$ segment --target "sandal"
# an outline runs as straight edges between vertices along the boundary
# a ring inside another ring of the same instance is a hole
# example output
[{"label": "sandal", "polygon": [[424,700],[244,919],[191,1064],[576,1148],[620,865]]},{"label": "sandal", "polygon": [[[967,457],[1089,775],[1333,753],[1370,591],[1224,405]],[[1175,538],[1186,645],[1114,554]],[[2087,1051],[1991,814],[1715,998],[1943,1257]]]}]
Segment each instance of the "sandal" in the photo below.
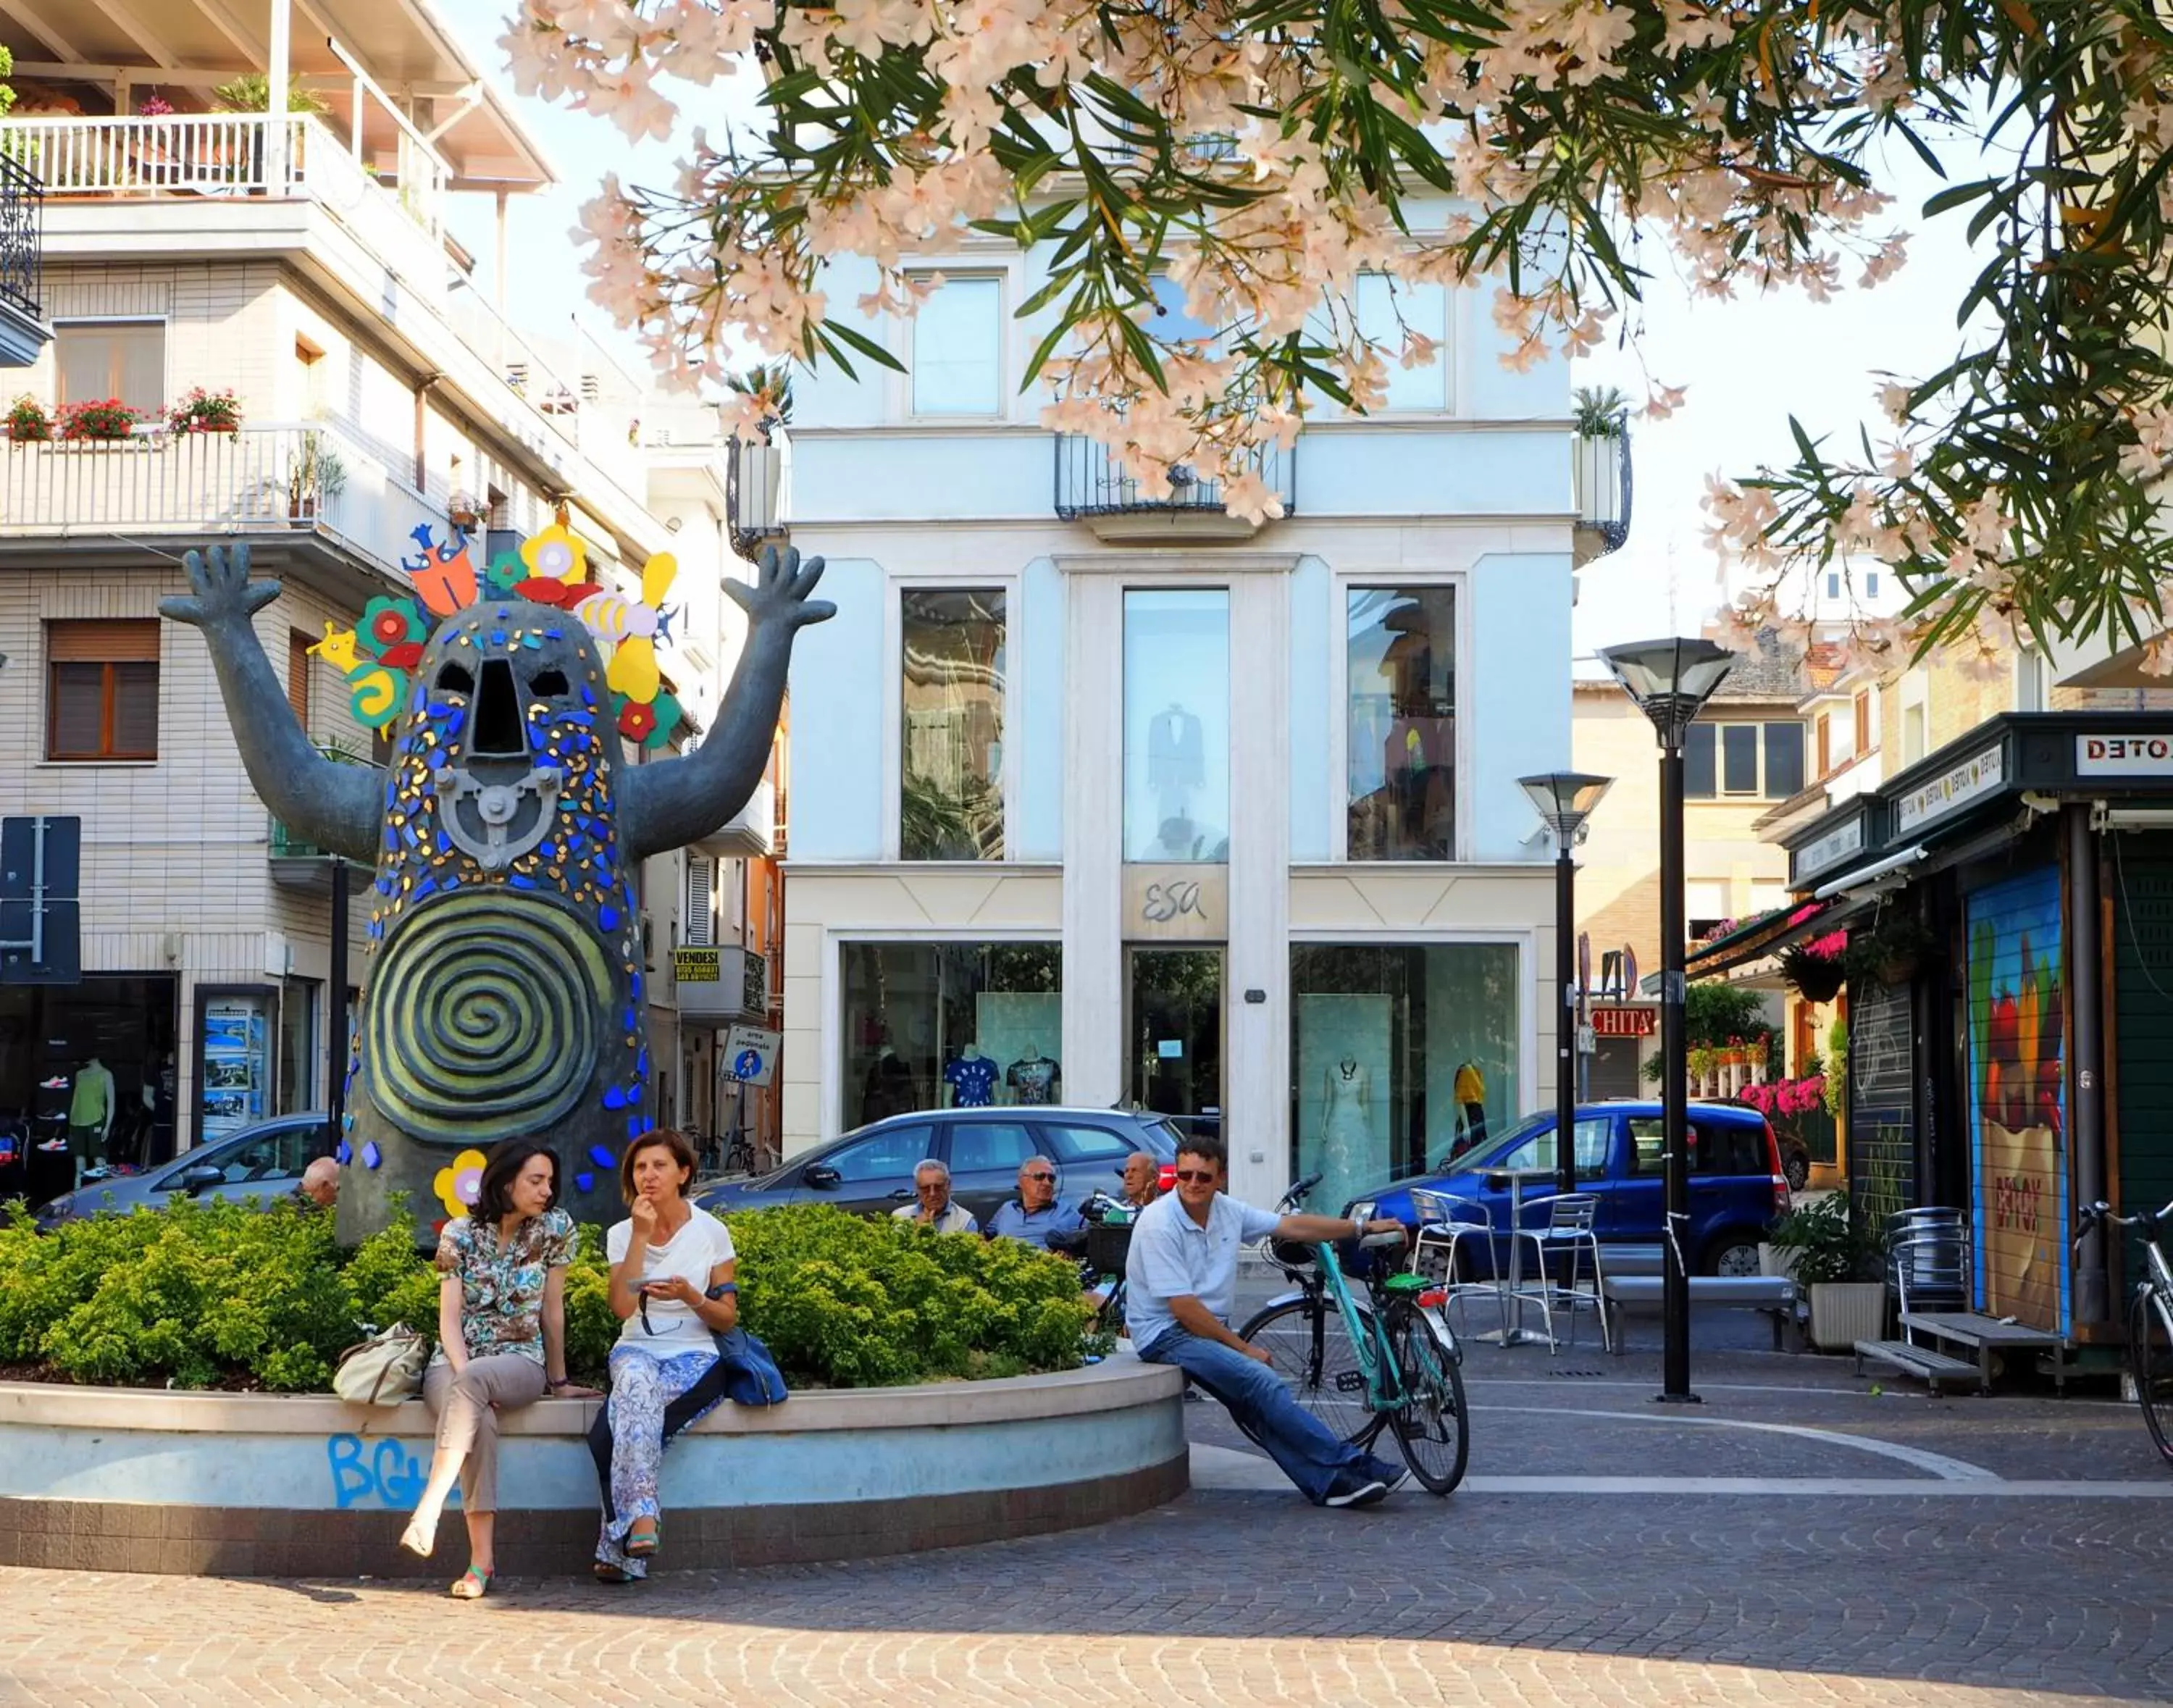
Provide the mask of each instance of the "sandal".
[{"label": "sandal", "polygon": [[593,1562],[593,1571],[596,1580],[601,1583],[609,1585],[626,1585],[637,1581],[629,1571],[614,1563],[601,1560]]},{"label": "sandal", "polygon": [[459,1580],[455,1581],[448,1592],[452,1598],[473,1601],[483,1598],[491,1587],[494,1574],[472,1565]]},{"label": "sandal", "polygon": [[[645,1520],[651,1524],[651,1529],[644,1534],[630,1530],[623,1545],[623,1552],[631,1559],[648,1560],[654,1557],[661,1549],[661,1520]],[[645,1521],[635,1520],[636,1524]]]}]

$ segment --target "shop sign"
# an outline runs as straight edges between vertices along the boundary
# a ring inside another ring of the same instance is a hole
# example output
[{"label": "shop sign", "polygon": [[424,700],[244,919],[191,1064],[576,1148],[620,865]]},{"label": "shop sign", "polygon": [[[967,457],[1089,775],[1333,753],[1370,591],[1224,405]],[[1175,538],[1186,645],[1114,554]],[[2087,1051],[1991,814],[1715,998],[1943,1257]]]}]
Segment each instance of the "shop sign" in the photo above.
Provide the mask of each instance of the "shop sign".
[{"label": "shop sign", "polygon": [[1967,758],[1932,780],[1897,799],[1895,808],[1897,829],[1906,833],[1998,791],[2003,785],[2003,747],[1996,745]]},{"label": "shop sign", "polygon": [[1217,864],[1127,865],[1124,870],[1124,936],[1130,940],[1224,940],[1227,932],[1227,868]]},{"label": "shop sign", "polygon": [[2173,735],[2084,734],[2077,735],[2075,764],[2079,776],[2173,776]]},{"label": "shop sign", "polygon": [[1795,850],[1794,880],[1798,883],[1861,852],[1864,843],[1864,821],[1861,814]]},{"label": "shop sign", "polygon": [[1597,1037],[1643,1037],[1654,1035],[1657,1026],[1657,1011],[1648,1007],[1603,1008],[1593,1010],[1591,1016],[1592,1030]]},{"label": "shop sign", "polygon": [[717,946],[682,946],[672,951],[675,980],[682,983],[716,983],[721,978],[721,951]]}]

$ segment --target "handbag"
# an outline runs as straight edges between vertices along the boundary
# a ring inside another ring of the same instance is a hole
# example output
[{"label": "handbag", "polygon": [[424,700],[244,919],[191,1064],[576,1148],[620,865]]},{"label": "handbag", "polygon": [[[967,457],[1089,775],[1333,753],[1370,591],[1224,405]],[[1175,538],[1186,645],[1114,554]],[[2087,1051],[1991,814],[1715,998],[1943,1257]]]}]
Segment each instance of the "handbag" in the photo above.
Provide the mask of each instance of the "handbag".
[{"label": "handbag", "polygon": [[355,1404],[394,1407],[418,1394],[429,1348],[423,1337],[400,1322],[340,1353],[332,1379],[332,1390],[339,1398]]},{"label": "handbag", "polygon": [[737,1326],[714,1335],[728,1397],[737,1405],[758,1407],[783,1404],[790,1393],[770,1352],[761,1340]]}]

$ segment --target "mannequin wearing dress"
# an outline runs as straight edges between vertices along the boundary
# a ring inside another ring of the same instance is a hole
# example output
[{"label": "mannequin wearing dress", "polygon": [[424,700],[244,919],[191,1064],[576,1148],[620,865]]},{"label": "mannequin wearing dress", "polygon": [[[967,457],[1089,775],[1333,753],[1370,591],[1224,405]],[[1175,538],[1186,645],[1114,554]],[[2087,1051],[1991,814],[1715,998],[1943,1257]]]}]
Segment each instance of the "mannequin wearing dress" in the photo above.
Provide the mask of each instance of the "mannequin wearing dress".
[{"label": "mannequin wearing dress", "polygon": [[1367,1184],[1370,1175],[1378,1172],[1370,1157],[1372,1143],[1370,1071],[1348,1055],[1332,1064],[1324,1071],[1321,1112],[1322,1151],[1320,1166],[1324,1177],[1318,1202],[1341,1204],[1352,1192]]}]

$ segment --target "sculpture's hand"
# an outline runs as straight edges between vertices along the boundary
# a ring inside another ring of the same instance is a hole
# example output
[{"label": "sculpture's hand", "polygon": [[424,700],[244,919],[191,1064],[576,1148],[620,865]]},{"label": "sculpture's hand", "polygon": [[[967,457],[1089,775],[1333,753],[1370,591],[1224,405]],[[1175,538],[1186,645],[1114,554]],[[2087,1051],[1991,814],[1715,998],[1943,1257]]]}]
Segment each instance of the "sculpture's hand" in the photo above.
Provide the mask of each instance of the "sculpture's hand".
[{"label": "sculpture's hand", "polygon": [[229,547],[213,546],[208,552],[188,552],[183,561],[195,596],[162,600],[159,609],[167,617],[207,629],[235,624],[246,627],[256,612],[279,597],[280,587],[273,582],[251,582],[249,547],[245,543]]},{"label": "sculpture's hand", "polygon": [[827,620],[836,613],[833,603],[810,598],[823,572],[826,562],[819,556],[802,561],[797,549],[767,545],[760,552],[756,583],[752,585],[731,579],[723,582],[724,591],[746,612],[753,627],[779,626],[789,634],[803,626]]}]

